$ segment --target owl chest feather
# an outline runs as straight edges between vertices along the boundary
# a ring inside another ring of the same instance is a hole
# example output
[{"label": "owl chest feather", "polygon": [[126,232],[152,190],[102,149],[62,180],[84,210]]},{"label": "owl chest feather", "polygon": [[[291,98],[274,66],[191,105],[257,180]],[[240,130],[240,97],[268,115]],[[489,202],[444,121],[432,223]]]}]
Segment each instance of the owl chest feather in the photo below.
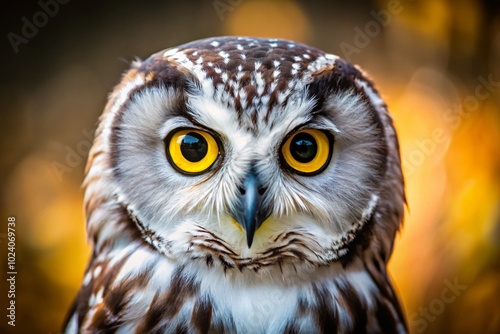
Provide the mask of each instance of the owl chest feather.
[{"label": "owl chest feather", "polygon": [[336,267],[318,268],[316,278],[305,280],[298,276],[271,277],[269,271],[259,272],[235,269],[231,271],[224,270],[222,266],[209,266],[199,263],[183,264],[177,263],[161,255],[152,253],[148,248],[137,250],[135,244],[108,255],[110,260],[95,260],[89,268],[80,297],[88,299],[81,305],[88,305],[76,310],[66,332],[79,327],[82,332],[95,332],[113,330],[125,333],[326,333],[382,332],[405,333],[404,325],[398,314],[398,305],[394,303],[392,289],[389,285],[380,287],[371,273],[355,266],[351,270],[339,273]]}]

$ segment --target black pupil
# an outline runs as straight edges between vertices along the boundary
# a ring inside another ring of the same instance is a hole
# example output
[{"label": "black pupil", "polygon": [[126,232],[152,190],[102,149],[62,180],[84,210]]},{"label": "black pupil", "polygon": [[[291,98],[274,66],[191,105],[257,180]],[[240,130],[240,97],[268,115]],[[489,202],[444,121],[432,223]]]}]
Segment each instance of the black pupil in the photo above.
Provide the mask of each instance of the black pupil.
[{"label": "black pupil", "polygon": [[295,160],[301,163],[306,163],[312,161],[316,155],[317,151],[317,144],[313,136],[307,133],[299,133],[293,137],[290,147],[290,151],[292,155]]},{"label": "black pupil", "polygon": [[193,162],[198,162],[202,160],[206,156],[208,149],[208,145],[206,139],[202,135],[195,132],[188,132],[183,138],[180,144],[181,153],[188,161]]}]

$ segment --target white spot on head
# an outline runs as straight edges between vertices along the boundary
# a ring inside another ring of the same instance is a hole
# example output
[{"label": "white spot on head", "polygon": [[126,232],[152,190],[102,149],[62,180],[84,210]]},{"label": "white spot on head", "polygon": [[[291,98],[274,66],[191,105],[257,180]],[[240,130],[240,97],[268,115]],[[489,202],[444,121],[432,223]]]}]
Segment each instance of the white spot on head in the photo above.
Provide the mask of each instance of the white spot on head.
[{"label": "white spot on head", "polygon": [[300,62],[301,60],[302,62],[302,58],[299,56],[294,56],[294,61]]},{"label": "white spot on head", "polygon": [[92,294],[89,299],[88,301],[89,307],[93,307],[96,305],[100,304],[103,300],[103,293],[104,287],[102,287],[96,294]]},{"label": "white spot on head", "polygon": [[93,277],[98,277],[101,272],[102,268],[100,265],[99,266],[95,266],[97,267],[95,268],[93,273]]},{"label": "white spot on head", "polygon": [[239,44],[236,46],[239,51],[240,49],[240,51],[244,49],[242,45],[240,44]]},{"label": "white spot on head", "polygon": [[265,86],[265,82],[262,77],[262,73],[261,72],[257,72],[255,76],[257,88],[257,91],[258,95],[262,95],[264,91]]},{"label": "white spot on head", "polygon": [[335,60],[339,58],[338,56],[331,54],[325,54],[325,58],[329,60]]},{"label": "white spot on head", "polygon": [[244,74],[240,69],[239,70],[236,75],[235,78],[236,80],[240,81]]},{"label": "white spot on head", "polygon": [[243,109],[246,109],[247,105],[247,94],[246,92],[242,87],[239,91],[240,102]]},{"label": "white spot on head", "polygon": [[213,47],[217,47],[221,44],[217,41],[213,41],[209,44],[212,45]]},{"label": "white spot on head", "polygon": [[284,92],[279,92],[278,97],[278,103],[281,104],[285,101],[286,97],[290,94],[290,89],[288,89]]},{"label": "white spot on head", "polygon": [[268,90],[269,94],[273,92],[277,87],[277,82],[275,81],[270,84],[272,85],[270,85]]},{"label": "white spot on head", "polygon": [[234,80],[230,80],[230,85],[235,91],[238,87],[238,83]]},{"label": "white spot on head", "polygon": [[163,56],[166,57],[168,57],[173,55],[178,52],[178,49],[176,48],[172,48],[174,49],[170,49],[166,51],[165,52]]},{"label": "white spot on head", "polygon": [[87,286],[90,282],[92,278],[92,275],[90,271],[88,272],[87,272],[82,283],[83,286]]},{"label": "white spot on head", "polygon": [[78,314],[76,313],[74,313],[70,321],[67,326],[65,333],[76,333],[79,331],[78,318]]},{"label": "white spot on head", "polygon": [[263,95],[261,98],[261,102],[263,106],[263,107],[267,107],[268,103],[269,103],[270,97],[269,95]]}]

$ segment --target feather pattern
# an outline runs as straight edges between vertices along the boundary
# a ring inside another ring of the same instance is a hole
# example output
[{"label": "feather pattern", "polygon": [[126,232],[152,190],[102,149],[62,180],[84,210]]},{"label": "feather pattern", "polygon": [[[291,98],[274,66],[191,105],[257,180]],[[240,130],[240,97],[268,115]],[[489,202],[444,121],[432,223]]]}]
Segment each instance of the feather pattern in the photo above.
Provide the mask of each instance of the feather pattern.
[{"label": "feather pattern", "polygon": [[[135,62],[111,94],[99,124],[86,168],[85,203],[88,235],[93,251],[81,288],[65,324],[65,333],[407,333],[404,315],[386,269],[403,216],[405,197],[397,136],[386,106],[370,80],[362,70],[335,56],[296,42],[239,37],[220,37],[196,41],[157,53],[146,60]],[[180,174],[166,159],[164,139],[172,132],[184,128],[206,131],[217,138],[220,152],[214,164],[204,173],[193,175]],[[315,176],[300,175],[287,167],[281,152],[285,140],[301,129],[317,129],[334,138],[330,162]],[[255,233],[253,244],[249,248],[244,230],[231,214],[238,210],[242,182],[251,169],[265,186],[261,198],[270,215]]]}]

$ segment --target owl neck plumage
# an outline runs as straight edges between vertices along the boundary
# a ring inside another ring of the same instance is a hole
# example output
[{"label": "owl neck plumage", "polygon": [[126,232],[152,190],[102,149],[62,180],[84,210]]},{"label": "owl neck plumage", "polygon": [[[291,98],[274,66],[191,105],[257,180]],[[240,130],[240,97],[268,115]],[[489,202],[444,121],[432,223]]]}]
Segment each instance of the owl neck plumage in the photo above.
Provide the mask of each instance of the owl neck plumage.
[{"label": "owl neck plumage", "polygon": [[[298,267],[284,263],[256,269],[239,268],[214,257],[210,261],[205,258],[172,259],[159,252],[153,242],[146,242],[127,210],[116,203],[103,203],[87,216],[91,219],[105,216],[101,210],[107,211],[106,216],[114,219],[113,231],[120,230],[120,239],[96,239],[94,254],[101,254],[91,260],[84,283],[98,293],[100,285],[109,280],[104,301],[106,317],[91,317],[87,324],[93,328],[110,328],[120,324],[120,320],[112,315],[123,311],[120,299],[130,294],[129,287],[147,286],[149,293],[136,298],[134,309],[140,309],[141,321],[136,331],[149,332],[161,329],[165,332],[175,332],[181,329],[181,323],[185,323],[201,332],[212,331],[219,333],[237,331],[281,333],[298,332],[303,328],[319,333],[343,332],[348,333],[369,332],[406,333],[405,320],[385,269],[385,258],[371,247],[370,237],[356,240],[342,259],[322,266],[309,265]],[[361,235],[371,235],[375,218],[372,214]],[[112,303],[106,301],[113,296],[123,296]],[[162,318],[154,318],[155,312],[162,312]],[[181,310],[185,307],[189,308],[188,316]],[[303,270],[310,270],[312,275],[304,275]],[[101,230],[100,235],[106,235],[107,230]],[[89,312],[82,308],[81,313]],[[169,309],[164,305],[173,305]],[[162,319],[169,319],[167,324]]]}]

